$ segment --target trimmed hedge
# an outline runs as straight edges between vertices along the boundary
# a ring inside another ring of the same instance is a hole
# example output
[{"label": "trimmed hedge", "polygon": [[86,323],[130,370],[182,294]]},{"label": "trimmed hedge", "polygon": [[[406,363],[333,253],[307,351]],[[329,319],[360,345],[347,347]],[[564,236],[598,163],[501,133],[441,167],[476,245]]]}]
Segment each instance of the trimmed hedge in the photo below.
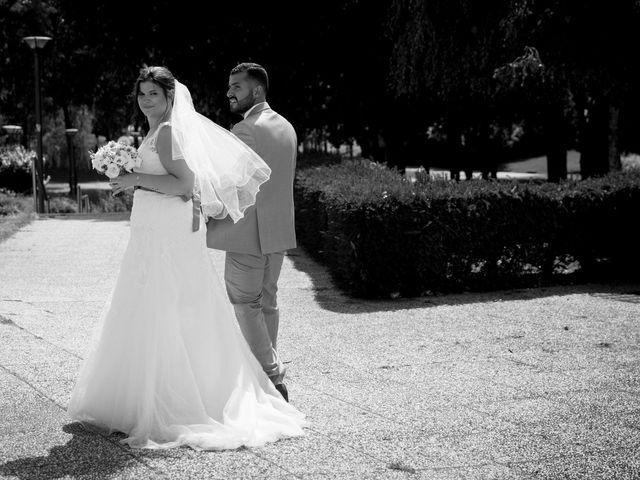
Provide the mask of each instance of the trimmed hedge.
[{"label": "trimmed hedge", "polygon": [[551,284],[566,281],[595,281],[635,274],[640,263],[639,237],[632,225],[640,206],[640,171],[630,171],[578,182],[555,183],[487,181],[458,182],[422,179],[415,183],[408,182],[397,172],[365,159],[298,171],[295,187],[296,220],[299,243],[312,255],[327,265],[337,285],[354,295],[364,297],[413,296],[431,292],[449,292],[465,290],[490,290]]}]

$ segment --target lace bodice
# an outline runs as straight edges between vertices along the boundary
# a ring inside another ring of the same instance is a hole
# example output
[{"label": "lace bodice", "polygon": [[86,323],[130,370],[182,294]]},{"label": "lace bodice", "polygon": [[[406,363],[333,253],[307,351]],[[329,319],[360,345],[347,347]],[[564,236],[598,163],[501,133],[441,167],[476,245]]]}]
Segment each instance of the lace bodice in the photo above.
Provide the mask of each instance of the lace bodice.
[{"label": "lace bodice", "polygon": [[157,137],[160,130],[166,125],[170,125],[169,121],[160,124],[154,133],[150,136],[144,139],[138,150],[138,155],[142,161],[140,167],[136,168],[136,172],[154,175],[163,175],[168,173],[162,164],[159,158],[156,147]]}]

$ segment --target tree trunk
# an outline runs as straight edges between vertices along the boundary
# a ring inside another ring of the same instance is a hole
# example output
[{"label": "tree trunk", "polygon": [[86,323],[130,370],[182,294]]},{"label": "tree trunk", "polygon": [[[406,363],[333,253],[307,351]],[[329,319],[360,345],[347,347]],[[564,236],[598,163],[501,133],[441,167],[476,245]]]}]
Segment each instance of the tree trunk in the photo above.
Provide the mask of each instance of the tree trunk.
[{"label": "tree trunk", "polygon": [[567,179],[567,150],[565,121],[563,112],[561,106],[552,106],[547,112],[545,122],[545,146],[547,161],[547,173],[548,181],[555,182]]},{"label": "tree trunk", "polygon": [[581,174],[582,178],[587,178],[606,174],[609,169],[609,135],[610,127],[609,122],[610,118],[608,106],[604,99],[598,99],[590,106],[584,119],[581,143],[581,154],[580,158]]},{"label": "tree trunk", "polygon": [[[72,150],[72,146],[71,144],[72,140],[69,135],[65,135],[66,139],[67,149],[66,155],[64,156],[66,159],[65,165],[59,165],[59,167],[65,167],[69,168],[70,173],[70,166],[71,161],[70,158],[70,154]],[[68,105],[65,104],[62,108],[64,120],[65,128],[72,128],[71,118],[69,110]]]},{"label": "tree trunk", "polygon": [[450,120],[446,127],[447,162],[449,166],[450,178],[453,180],[460,181],[460,173],[462,169],[462,160],[461,131],[456,121]]},{"label": "tree trunk", "polygon": [[378,158],[380,158],[376,161],[383,163],[389,163],[389,147],[388,143],[382,133],[378,132],[377,138]]},{"label": "tree trunk", "polygon": [[621,162],[621,158],[619,146],[619,115],[620,111],[618,107],[610,104],[609,109],[609,122],[608,153],[608,161],[609,171],[619,171],[622,169]]},{"label": "tree trunk", "polygon": [[567,177],[567,149],[563,146],[557,146],[555,147],[547,146],[547,164],[548,180],[552,182],[557,182],[561,180],[565,180]]}]

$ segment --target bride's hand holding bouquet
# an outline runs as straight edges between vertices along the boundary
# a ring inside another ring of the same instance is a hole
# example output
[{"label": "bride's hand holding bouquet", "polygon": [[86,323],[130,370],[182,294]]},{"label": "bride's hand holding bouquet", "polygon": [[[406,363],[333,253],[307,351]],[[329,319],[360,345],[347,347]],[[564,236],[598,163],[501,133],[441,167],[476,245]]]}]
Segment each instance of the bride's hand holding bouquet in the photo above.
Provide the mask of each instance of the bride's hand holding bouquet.
[{"label": "bride's hand holding bouquet", "polygon": [[110,184],[112,188],[114,196],[118,195],[128,188],[134,187],[136,183],[136,176],[131,173],[142,163],[135,148],[125,144],[113,141],[110,141],[95,152],[90,152],[90,156],[93,168],[100,173],[106,175],[110,180]]}]

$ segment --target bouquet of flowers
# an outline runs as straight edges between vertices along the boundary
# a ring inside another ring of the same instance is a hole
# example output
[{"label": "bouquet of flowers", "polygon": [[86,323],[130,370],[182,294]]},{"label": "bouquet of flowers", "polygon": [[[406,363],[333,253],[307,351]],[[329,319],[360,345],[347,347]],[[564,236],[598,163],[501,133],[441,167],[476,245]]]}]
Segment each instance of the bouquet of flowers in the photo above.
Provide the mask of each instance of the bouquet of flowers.
[{"label": "bouquet of flowers", "polygon": [[135,167],[139,167],[141,163],[140,159],[135,148],[125,144],[113,141],[110,141],[101,147],[95,152],[90,152],[90,156],[93,168],[99,172],[104,174],[111,179],[115,178],[125,172],[132,172]]}]

